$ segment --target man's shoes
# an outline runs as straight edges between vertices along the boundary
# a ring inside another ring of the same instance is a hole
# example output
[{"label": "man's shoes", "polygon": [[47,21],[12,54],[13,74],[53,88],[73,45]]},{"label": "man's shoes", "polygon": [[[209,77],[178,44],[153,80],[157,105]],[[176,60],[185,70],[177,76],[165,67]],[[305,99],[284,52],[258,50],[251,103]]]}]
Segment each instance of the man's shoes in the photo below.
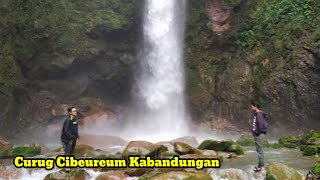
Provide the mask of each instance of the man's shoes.
[{"label": "man's shoes", "polygon": [[261,167],[255,166],[254,169],[255,172],[257,172],[261,171],[263,167]]}]

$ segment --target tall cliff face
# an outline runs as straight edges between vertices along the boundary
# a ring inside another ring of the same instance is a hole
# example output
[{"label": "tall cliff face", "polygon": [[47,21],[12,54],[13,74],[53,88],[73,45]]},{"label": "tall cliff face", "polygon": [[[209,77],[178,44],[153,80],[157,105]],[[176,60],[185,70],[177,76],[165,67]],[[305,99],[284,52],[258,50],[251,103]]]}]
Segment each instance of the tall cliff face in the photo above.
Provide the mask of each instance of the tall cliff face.
[{"label": "tall cliff face", "polygon": [[[122,104],[128,102],[131,85],[131,65],[134,61],[136,43],[139,39],[140,13],[144,1],[97,0],[89,1],[83,0],[69,1],[63,0],[51,1],[33,0],[26,1],[22,0],[12,1],[1,1],[0,8],[1,17],[0,24],[0,39],[1,43],[0,54],[1,58],[0,65],[0,127],[11,131],[36,124],[46,124],[52,117],[50,108],[58,102],[63,102],[76,100],[81,97],[94,97],[102,99],[109,104]],[[28,111],[30,104],[37,104],[38,110]]]},{"label": "tall cliff face", "polygon": [[209,121],[214,129],[214,123],[221,119],[227,119],[234,125],[240,127],[244,130],[249,130],[251,117],[250,106],[250,101],[259,101],[266,112],[270,115],[271,131],[275,134],[280,134],[295,130],[303,130],[309,128],[320,128],[320,102],[319,98],[320,92],[320,52],[319,25],[320,20],[317,15],[320,11],[317,2],[305,1],[290,1],[286,0],[276,1],[247,1],[243,0],[235,1],[212,0],[208,1],[190,1],[187,34],[187,59],[188,86],[191,108],[195,119],[198,123]]}]

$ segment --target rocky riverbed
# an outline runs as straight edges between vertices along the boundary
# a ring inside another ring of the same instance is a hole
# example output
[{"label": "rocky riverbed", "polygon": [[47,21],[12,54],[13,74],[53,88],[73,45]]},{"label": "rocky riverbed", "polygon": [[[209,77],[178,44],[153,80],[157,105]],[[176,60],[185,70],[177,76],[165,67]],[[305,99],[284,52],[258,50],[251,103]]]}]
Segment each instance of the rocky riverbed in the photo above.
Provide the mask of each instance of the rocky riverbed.
[{"label": "rocky riverbed", "polygon": [[[106,179],[126,179],[130,180],[137,179],[141,180],[176,179],[197,179],[202,180],[209,179],[266,179],[299,179],[303,179],[311,168],[316,176],[319,175],[319,148],[313,155],[304,153],[308,146],[319,146],[318,140],[320,139],[319,132],[311,130],[300,136],[300,141],[295,141],[296,146],[290,148],[286,147],[289,140],[287,136],[280,138],[278,142],[265,142],[265,150],[266,168],[262,171],[257,173],[253,171],[254,166],[257,162],[257,154],[253,145],[250,135],[244,135],[235,141],[230,140],[218,141],[210,138],[199,143],[195,137],[183,137],[175,140],[153,143],[145,141],[131,141],[127,142],[118,138],[119,145],[109,143],[116,139],[110,137],[105,139],[109,147],[100,148],[79,143],[75,150],[75,157],[96,158],[125,158],[131,155],[138,155],[141,157],[150,156],[154,158],[171,158],[174,156],[179,156],[183,158],[219,158],[221,161],[221,168],[209,168],[201,170],[196,170],[192,168],[109,168],[73,169],[70,173],[66,173],[62,170],[56,167],[50,171],[43,169],[18,169],[13,167],[12,162],[12,158],[16,155],[23,155],[27,157],[41,158],[50,157],[54,158],[61,153],[60,148],[52,149],[48,148],[44,145],[37,144],[25,145],[21,146],[13,145],[9,141],[2,138],[0,142],[0,155],[1,159],[0,178],[3,179]],[[95,135],[90,135],[93,139]],[[310,145],[305,145],[306,141]],[[304,150],[301,146],[306,146]],[[287,141],[282,140],[287,138]]]}]

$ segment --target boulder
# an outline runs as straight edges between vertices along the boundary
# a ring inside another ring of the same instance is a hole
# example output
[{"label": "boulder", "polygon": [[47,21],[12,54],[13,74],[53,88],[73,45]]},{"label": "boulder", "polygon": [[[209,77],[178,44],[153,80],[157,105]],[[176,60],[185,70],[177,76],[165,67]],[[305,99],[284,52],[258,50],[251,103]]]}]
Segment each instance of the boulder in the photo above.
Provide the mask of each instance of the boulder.
[{"label": "boulder", "polygon": [[202,150],[196,149],[195,152],[197,154],[206,155],[215,156],[219,154],[215,151],[213,150]]},{"label": "boulder", "polygon": [[315,130],[312,129],[310,130],[304,134],[302,135],[301,140],[301,144],[304,145],[315,145],[320,144],[320,132],[315,131]]},{"label": "boulder", "polygon": [[209,150],[222,151],[229,152],[233,152],[239,155],[243,155],[244,154],[243,150],[241,146],[236,144],[232,141],[218,141],[210,140],[206,140],[202,142],[198,148],[199,149],[203,150],[205,149]]},{"label": "boulder", "polygon": [[290,148],[295,148],[299,147],[301,138],[296,136],[282,136],[279,140],[279,144],[281,144],[285,147]]},{"label": "boulder", "polygon": [[279,149],[284,147],[282,144],[278,143],[274,143],[270,145],[270,147],[275,149]]},{"label": "boulder", "polygon": [[172,171],[172,172],[165,173],[159,172],[153,172],[140,177],[139,180],[163,180],[167,179],[182,180],[190,179],[195,180],[214,180],[209,175],[201,171],[189,172],[176,171]]},{"label": "boulder", "polygon": [[174,142],[172,143],[177,142],[181,142],[189,145],[193,147],[195,147],[199,145],[199,144],[195,137],[193,136],[185,136],[187,137],[183,137],[175,139],[170,142]]},{"label": "boulder", "polygon": [[180,155],[191,153],[195,150],[189,145],[181,142],[175,142],[174,145],[175,152],[179,154]]},{"label": "boulder", "polygon": [[283,164],[275,162],[271,162],[267,165],[266,170],[266,175],[267,179],[274,180],[301,180],[303,179],[303,175],[294,169]]},{"label": "boulder", "polygon": [[76,145],[75,150],[74,148],[74,153],[75,157],[83,157],[95,155],[93,153],[94,148],[90,146],[81,144],[80,145]]},{"label": "boulder", "polygon": [[210,140],[206,140],[204,141],[199,145],[198,149],[204,150],[206,149],[208,150],[223,151],[225,150],[233,144],[233,142],[231,141],[220,141]]},{"label": "boulder", "polygon": [[248,179],[248,178],[245,171],[238,169],[231,168],[229,169],[224,169],[216,171],[212,170],[211,172],[217,176],[221,179],[238,180],[244,180]]},{"label": "boulder", "polygon": [[12,156],[12,149],[13,145],[10,142],[10,141],[2,137],[0,137],[0,159],[7,158],[13,157]]},{"label": "boulder", "polygon": [[129,176],[134,177],[141,176],[147,173],[148,172],[154,170],[151,168],[126,168],[125,170],[125,174]]},{"label": "boulder", "polygon": [[131,155],[135,155],[144,156],[149,155],[152,157],[159,157],[160,151],[167,151],[167,150],[164,146],[155,144],[149,142],[143,141],[131,141],[126,147],[122,154],[123,157],[127,157]]},{"label": "boulder", "polygon": [[1,148],[0,149],[0,159],[3,159],[12,157],[12,148],[7,147],[3,147]]},{"label": "boulder", "polygon": [[[242,146],[255,146],[255,144],[253,136],[251,134],[247,133],[248,134],[244,134],[235,142],[238,144]],[[265,147],[269,147],[271,146],[267,139],[264,139],[263,146]]]},{"label": "boulder", "polygon": [[311,169],[314,174],[320,177],[320,161],[317,161],[313,167],[311,168],[313,169]]},{"label": "boulder", "polygon": [[128,177],[125,173],[124,171],[109,171],[111,172],[107,172],[99,175],[96,179],[97,180],[122,180],[127,178]]},{"label": "boulder", "polygon": [[318,145],[309,145],[304,148],[302,153],[303,153],[304,156],[311,156],[316,155],[320,153],[320,144]]},{"label": "boulder", "polygon": [[192,154],[184,154],[186,155],[181,155],[180,158],[189,159],[200,159],[198,158],[203,159],[219,159],[221,164],[223,161],[223,157],[219,155],[208,155]]},{"label": "boulder", "polygon": [[83,180],[91,178],[90,176],[85,170],[81,169],[75,169],[70,172],[66,173],[65,170],[61,170],[53,173],[48,174],[44,179],[45,180]]},{"label": "boulder", "polygon": [[0,179],[21,179],[22,173],[22,172],[17,169],[18,168],[10,167],[6,166],[2,164],[0,164]]},{"label": "boulder", "polygon": [[10,141],[2,137],[0,137],[0,148],[7,147],[8,148],[12,148],[13,146]]},{"label": "boulder", "polygon": [[243,155],[244,153],[244,152],[241,146],[237,145],[238,144],[234,144],[230,146],[225,150],[228,152],[232,152],[237,154],[238,155]]}]

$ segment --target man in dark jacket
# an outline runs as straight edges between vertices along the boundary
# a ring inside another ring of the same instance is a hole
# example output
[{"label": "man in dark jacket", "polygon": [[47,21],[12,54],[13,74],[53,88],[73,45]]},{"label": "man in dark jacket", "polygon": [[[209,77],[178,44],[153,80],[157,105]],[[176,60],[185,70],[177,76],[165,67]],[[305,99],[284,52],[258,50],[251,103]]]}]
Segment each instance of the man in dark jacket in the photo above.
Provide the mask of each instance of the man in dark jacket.
[{"label": "man in dark jacket", "polygon": [[75,107],[70,107],[72,108],[68,108],[68,115],[69,115],[65,121],[64,122],[61,135],[61,140],[63,149],[65,153],[65,155],[71,155],[74,153],[74,149],[76,145],[76,143],[79,137],[78,134],[78,122],[75,117],[77,116],[77,111]]},{"label": "man in dark jacket", "polygon": [[266,121],[266,114],[262,111],[257,103],[251,103],[251,109],[254,113],[254,115],[252,123],[252,132],[254,139],[256,147],[256,149],[258,153],[258,160],[259,158],[258,166],[255,167],[255,171],[260,171],[264,166],[264,160],[263,143],[265,136],[267,132]]}]

